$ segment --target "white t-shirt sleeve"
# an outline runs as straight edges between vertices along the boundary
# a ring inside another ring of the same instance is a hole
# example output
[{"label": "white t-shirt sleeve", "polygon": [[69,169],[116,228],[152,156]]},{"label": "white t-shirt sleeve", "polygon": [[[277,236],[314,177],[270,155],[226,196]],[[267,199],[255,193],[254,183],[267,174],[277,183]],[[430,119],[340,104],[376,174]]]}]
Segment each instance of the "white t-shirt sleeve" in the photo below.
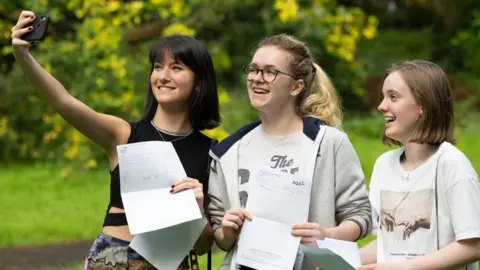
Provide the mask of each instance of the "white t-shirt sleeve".
[{"label": "white t-shirt sleeve", "polygon": [[480,184],[478,176],[470,162],[464,155],[454,157],[450,156],[443,165],[444,172],[443,175],[447,177],[445,194],[447,201],[453,230],[457,241],[472,238],[480,238]]},{"label": "white t-shirt sleeve", "polygon": [[472,178],[466,178],[458,181],[446,191],[446,197],[448,202],[452,225],[455,235],[457,241],[472,238],[480,238],[480,184],[478,179]]}]

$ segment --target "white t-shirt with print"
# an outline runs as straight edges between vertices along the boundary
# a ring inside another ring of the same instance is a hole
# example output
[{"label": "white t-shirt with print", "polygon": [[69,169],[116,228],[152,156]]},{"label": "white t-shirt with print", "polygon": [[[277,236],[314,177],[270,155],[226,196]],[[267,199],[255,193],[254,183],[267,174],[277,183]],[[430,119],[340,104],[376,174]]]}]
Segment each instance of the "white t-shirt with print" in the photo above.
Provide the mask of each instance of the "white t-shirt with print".
[{"label": "white t-shirt with print", "polygon": [[239,144],[239,170],[238,170],[241,207],[245,207],[248,197],[248,188],[249,184],[261,168],[266,167],[270,167],[271,169],[283,171],[298,176],[305,176],[305,167],[306,157],[304,149],[311,149],[314,145],[314,141],[309,138],[301,131],[295,134],[287,136],[273,136],[264,132],[261,124],[243,137]]},{"label": "white t-shirt with print", "polygon": [[[437,246],[442,248],[455,241],[480,237],[480,184],[478,180],[478,176],[470,162],[463,153],[450,143],[444,142],[440,146],[437,152],[424,163],[413,171],[405,171],[400,164],[400,157],[404,151],[402,147],[385,153],[377,159],[374,167],[370,184],[370,200],[372,204],[373,220],[374,224],[373,233],[377,235],[377,262],[396,262],[414,258],[437,250]],[[477,262],[461,269],[477,270]],[[436,213],[435,193],[437,194],[438,210],[438,225]],[[435,192],[435,179],[437,179],[437,192]],[[439,237],[437,242],[437,228]]]}]

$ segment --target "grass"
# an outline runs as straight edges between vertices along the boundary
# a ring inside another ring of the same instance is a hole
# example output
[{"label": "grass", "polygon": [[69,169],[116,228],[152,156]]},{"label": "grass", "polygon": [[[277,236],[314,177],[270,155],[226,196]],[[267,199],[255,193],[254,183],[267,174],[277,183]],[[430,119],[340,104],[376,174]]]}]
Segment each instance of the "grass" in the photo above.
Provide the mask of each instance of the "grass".
[{"label": "grass", "polygon": [[102,230],[102,217],[105,212],[109,197],[109,185],[108,170],[103,171],[77,172],[64,179],[59,177],[60,170],[46,165],[36,165],[26,166],[17,165],[0,169],[0,205],[5,206],[0,208],[0,215],[3,219],[0,223],[0,246],[6,246],[58,242],[83,239],[91,239]]},{"label": "grass", "polygon": [[[102,223],[109,197],[109,177],[108,168],[89,171],[79,171],[71,174],[65,178],[60,178],[61,168],[46,164],[34,164],[32,165],[15,165],[7,167],[0,167],[0,205],[5,206],[0,208],[0,216],[2,220],[0,224],[0,247],[19,245],[29,245],[88,239],[92,239],[102,230]],[[381,144],[379,139],[372,138],[372,134],[378,134],[381,119],[370,118],[366,120],[350,121],[345,129],[360,158],[368,183],[375,160],[389,148]],[[471,123],[458,132],[457,138],[458,142],[457,147],[462,150],[471,161],[477,171],[480,172],[480,143],[477,138],[480,133],[480,124]],[[220,253],[213,256],[214,265],[219,265],[224,254]],[[201,258],[202,270],[206,268],[206,255]],[[80,264],[65,269],[65,270],[82,269]],[[359,242],[361,246],[373,238],[370,237]]]}]

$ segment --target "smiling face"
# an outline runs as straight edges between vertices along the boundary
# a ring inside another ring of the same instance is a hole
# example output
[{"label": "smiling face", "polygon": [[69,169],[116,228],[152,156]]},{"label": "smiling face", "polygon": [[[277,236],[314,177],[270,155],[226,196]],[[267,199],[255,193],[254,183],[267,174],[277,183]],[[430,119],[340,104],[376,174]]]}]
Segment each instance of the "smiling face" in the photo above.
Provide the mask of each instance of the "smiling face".
[{"label": "smiling face", "polygon": [[423,111],[422,107],[418,104],[413,95],[411,90],[402,77],[400,72],[396,71],[387,76],[384,82],[382,91],[383,99],[378,108],[379,111],[382,112],[385,119],[385,136],[401,143],[404,145],[409,142],[418,124],[418,120],[422,115]]},{"label": "smiling face", "polygon": [[177,104],[188,105],[188,99],[193,89],[195,80],[195,74],[190,68],[181,62],[175,60],[170,53],[163,53],[163,57],[155,61],[152,73],[151,74],[150,81],[153,94],[159,104]]},{"label": "smiling face", "polygon": [[[262,112],[270,112],[286,106],[295,106],[295,102],[296,98],[303,88],[303,81],[294,79],[291,69],[292,55],[289,53],[275,46],[264,46],[257,49],[247,72],[247,87],[250,100],[253,107]],[[263,77],[261,71],[263,69]]]}]

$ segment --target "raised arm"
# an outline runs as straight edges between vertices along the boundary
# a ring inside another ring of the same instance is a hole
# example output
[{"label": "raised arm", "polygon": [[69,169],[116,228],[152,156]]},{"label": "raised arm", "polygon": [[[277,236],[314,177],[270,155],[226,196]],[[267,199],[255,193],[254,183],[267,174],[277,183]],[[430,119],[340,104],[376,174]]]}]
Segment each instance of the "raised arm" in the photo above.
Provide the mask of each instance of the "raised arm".
[{"label": "raised arm", "polygon": [[110,157],[116,152],[115,145],[126,142],[130,133],[130,128],[129,123],[119,118],[109,115],[98,113],[68,93],[64,86],[41,66],[29,52],[30,43],[21,39],[22,35],[32,30],[25,26],[33,21],[35,14],[29,11],[23,11],[20,15],[17,23],[12,29],[12,41],[13,51],[16,62],[21,68],[29,82],[31,83],[41,98],[42,98],[51,106],[69,123],[83,134],[106,150]]}]

